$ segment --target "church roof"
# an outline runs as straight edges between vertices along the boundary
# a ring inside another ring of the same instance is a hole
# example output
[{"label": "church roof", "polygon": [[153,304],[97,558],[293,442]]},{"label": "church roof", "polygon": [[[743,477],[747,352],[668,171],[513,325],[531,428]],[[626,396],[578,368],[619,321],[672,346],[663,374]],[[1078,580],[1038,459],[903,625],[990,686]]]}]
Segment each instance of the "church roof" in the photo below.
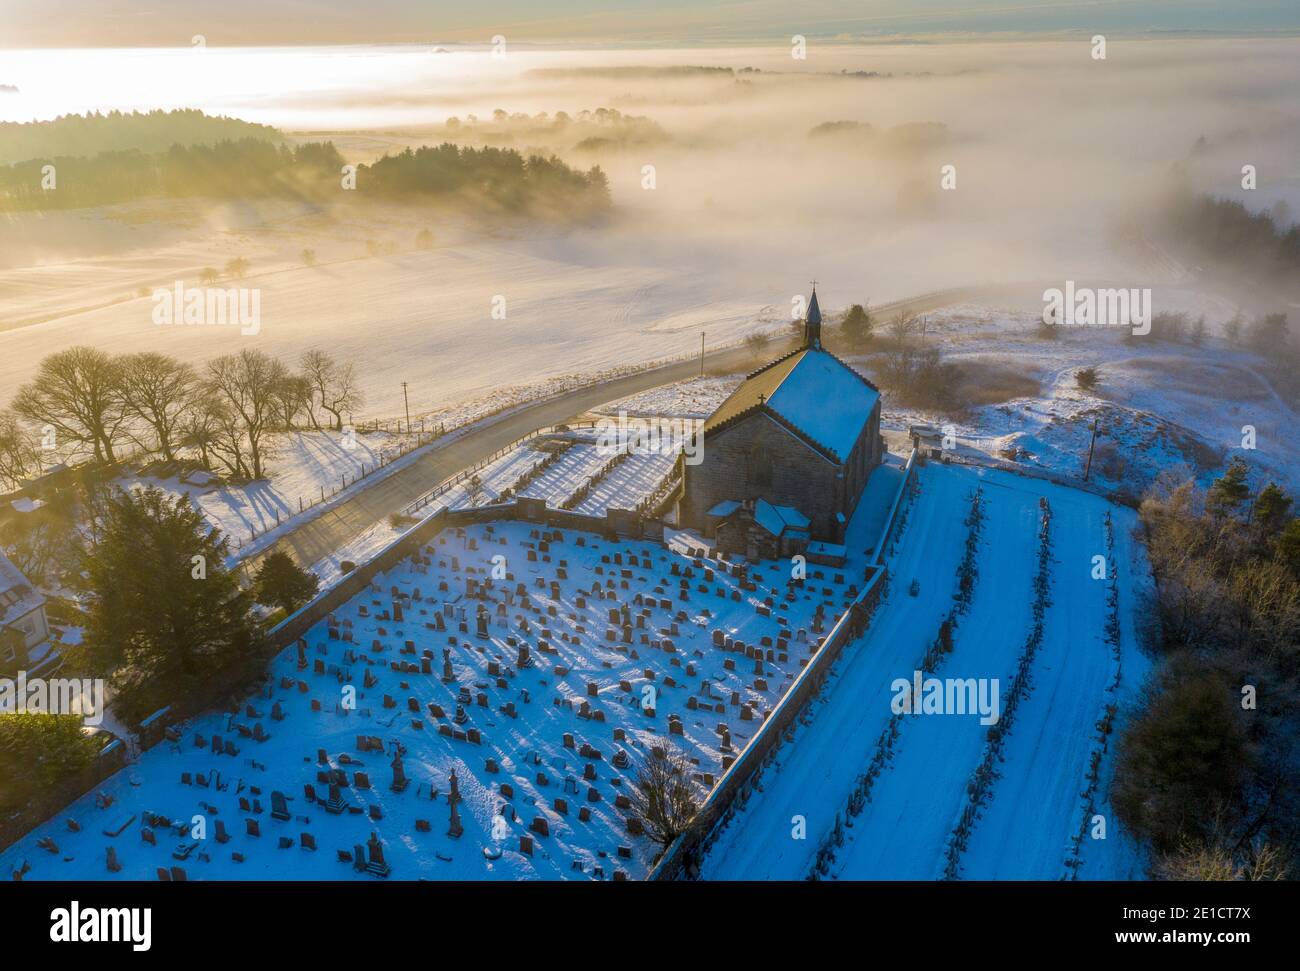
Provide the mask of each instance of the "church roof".
[{"label": "church roof", "polygon": [[750,374],[738,389],[730,395],[705,423],[704,435],[716,432],[747,415],[761,411],[773,416],[837,463],[843,463],[853,448],[879,399],[879,392],[866,378],[825,350],[805,347],[781,358]]}]

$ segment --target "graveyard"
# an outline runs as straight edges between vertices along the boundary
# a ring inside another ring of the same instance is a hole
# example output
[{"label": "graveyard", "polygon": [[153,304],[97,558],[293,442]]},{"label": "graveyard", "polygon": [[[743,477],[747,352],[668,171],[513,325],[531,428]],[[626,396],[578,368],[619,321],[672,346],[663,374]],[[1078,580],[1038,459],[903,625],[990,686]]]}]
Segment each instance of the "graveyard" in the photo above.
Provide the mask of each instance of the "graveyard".
[{"label": "graveyard", "polygon": [[[858,592],[859,563],[833,569],[810,565],[806,579],[792,580],[789,562],[731,562],[714,556],[694,533],[667,531],[663,543],[504,521],[446,528],[275,657],[262,690],[235,707],[178,725],[134,763],[0,855],[0,872],[29,879],[241,880],[440,879],[644,879],[658,850],[633,812],[628,794],[642,760],[656,747],[668,746],[688,756],[701,801],[816,651],[820,639]],[[865,501],[859,512],[864,523],[881,518]]]}]

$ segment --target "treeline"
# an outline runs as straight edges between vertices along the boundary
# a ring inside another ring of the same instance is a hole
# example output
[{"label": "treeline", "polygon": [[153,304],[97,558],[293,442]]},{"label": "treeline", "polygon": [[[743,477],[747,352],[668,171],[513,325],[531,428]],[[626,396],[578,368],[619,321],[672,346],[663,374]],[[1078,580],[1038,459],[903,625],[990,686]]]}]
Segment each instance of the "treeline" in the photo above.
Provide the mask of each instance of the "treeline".
[{"label": "treeline", "polygon": [[581,151],[656,144],[667,140],[668,136],[662,127],[648,117],[625,114],[615,109],[602,107],[594,110],[582,110],[573,115],[560,110],[551,115],[544,111],[533,115],[496,109],[488,119],[470,113],[462,119],[456,115],[448,118],[444,126],[451,137],[462,143],[468,140],[501,144],[522,140],[549,143],[561,142],[568,147]]},{"label": "treeline", "polygon": [[578,215],[600,213],[610,206],[608,179],[598,165],[585,172],[572,168],[557,157],[525,156],[511,149],[461,147],[447,142],[435,147],[425,147],[382,158],[372,164],[358,167],[358,191],[392,199],[459,195],[466,199],[487,201],[509,212],[531,213],[546,208]]},{"label": "treeline", "polygon": [[651,79],[677,79],[703,77],[732,77],[738,74],[760,73],[760,69],[748,67],[737,69],[721,66],[687,65],[669,65],[661,66],[638,65],[634,66],[609,66],[566,68],[534,68],[526,72],[526,76],[537,78],[598,78],[614,80]]},{"label": "treeline", "polygon": [[[309,143],[293,148],[253,137],[207,145],[173,146],[163,153],[149,154],[136,150],[103,153],[90,157],[58,157],[31,160],[0,168],[0,208],[14,210],[83,208],[124,202],[155,196],[180,197],[208,196],[228,199],[273,196],[312,196],[338,187],[344,161],[332,143]],[[44,166],[53,165],[52,185]]]},{"label": "treeline", "polygon": [[[1248,349],[1258,353],[1270,355],[1287,351],[1291,342],[1287,315],[1283,312],[1268,313],[1249,318],[1239,312],[1223,323],[1223,336],[1228,345],[1236,349]],[[1197,347],[1202,346],[1210,335],[1204,314],[1194,316],[1181,312],[1157,312],[1152,315],[1149,334],[1135,336],[1130,329],[1123,331],[1125,343],[1138,344],[1144,341],[1160,341]],[[1054,338],[1060,336],[1060,328],[1041,324],[1038,329],[1039,336]]]},{"label": "treeline", "polygon": [[224,116],[210,116],[197,109],[178,109],[169,111],[88,113],[84,115],[67,115],[46,121],[0,123],[0,163],[59,157],[85,157],[105,153],[135,150],[146,154],[163,152],[175,145],[183,146],[253,138],[279,143],[283,137],[276,128]]},{"label": "treeline", "polygon": [[[110,152],[87,158],[57,157],[51,160],[32,160],[0,168],[0,210],[81,208],[124,202],[153,196],[240,199],[260,197],[317,198],[338,197],[342,192],[345,161],[332,143],[308,143],[293,148],[251,138],[206,145],[174,146],[164,153],[150,155],[138,151]],[[356,192],[364,196],[395,200],[456,198],[521,214],[555,213],[581,217],[605,211],[610,205],[608,180],[597,165],[585,173],[570,167],[557,157],[528,156],[510,149],[461,147],[446,144],[406,151],[357,168]],[[44,166],[54,165],[52,186]]]},{"label": "treeline", "polygon": [[1170,879],[1273,879],[1294,874],[1300,842],[1300,547],[1300,525],[1290,496],[1274,483],[1252,492],[1245,463],[1238,457],[1206,492],[1187,482],[1172,487],[1158,482],[1140,508],[1156,585],[1154,615],[1147,636],[1161,658],[1141,709],[1121,736],[1111,800],[1122,821],[1153,850],[1153,875]]},{"label": "treeline", "polygon": [[1273,283],[1293,288],[1300,275],[1300,225],[1279,224],[1269,213],[1253,213],[1238,201],[1182,191],[1172,195],[1164,213],[1164,232],[1180,246],[1193,249],[1198,255],[1223,267],[1231,268],[1245,279],[1261,283]]},{"label": "treeline", "polygon": [[96,463],[115,464],[123,447],[133,447],[168,462],[177,461],[182,450],[202,467],[241,480],[262,478],[266,473],[264,448],[267,432],[308,425],[342,430],[344,418],[364,403],[352,363],[341,363],[322,350],[309,350],[301,356],[296,370],[264,352],[249,349],[210,360],[201,369],[155,351],[116,355],[81,345],[49,355],[42,360],[33,380],[19,388],[9,411],[0,411],[0,480],[14,486],[40,470],[42,449],[91,456]]}]

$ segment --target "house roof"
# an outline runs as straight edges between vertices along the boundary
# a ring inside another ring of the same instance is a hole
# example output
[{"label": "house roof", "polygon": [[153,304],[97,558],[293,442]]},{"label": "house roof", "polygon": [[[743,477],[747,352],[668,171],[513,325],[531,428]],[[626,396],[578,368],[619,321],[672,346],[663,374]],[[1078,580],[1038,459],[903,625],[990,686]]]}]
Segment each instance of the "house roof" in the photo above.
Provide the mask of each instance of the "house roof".
[{"label": "house roof", "polygon": [[44,605],[46,599],[33,586],[24,575],[4,554],[0,552],[0,628],[5,627]]},{"label": "house roof", "polygon": [[781,358],[750,374],[738,389],[730,395],[705,423],[704,435],[718,431],[745,416],[762,411],[775,417],[835,462],[842,464],[852,450],[880,397],[879,392],[866,378],[825,350],[805,347]]}]

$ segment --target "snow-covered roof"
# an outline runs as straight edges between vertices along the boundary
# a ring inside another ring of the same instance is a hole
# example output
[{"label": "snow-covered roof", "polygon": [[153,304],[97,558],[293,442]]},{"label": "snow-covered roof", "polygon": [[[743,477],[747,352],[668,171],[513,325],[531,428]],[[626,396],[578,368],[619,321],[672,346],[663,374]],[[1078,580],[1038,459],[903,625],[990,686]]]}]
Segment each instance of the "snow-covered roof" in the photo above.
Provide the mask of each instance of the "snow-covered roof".
[{"label": "snow-covered roof", "polygon": [[880,397],[878,390],[865,378],[833,355],[819,348],[803,348],[752,373],[705,423],[705,435],[753,411],[763,410],[775,415],[814,445],[840,463],[845,461],[859,437]]},{"label": "snow-covered roof", "polygon": [[0,627],[7,626],[44,605],[46,599],[33,586],[21,571],[6,557],[0,552]]},{"label": "snow-covered roof", "polygon": [[762,498],[755,503],[754,516],[756,523],[773,535],[779,537],[788,530],[795,532],[802,532],[807,530],[810,520],[798,510],[792,507],[775,505]]}]

